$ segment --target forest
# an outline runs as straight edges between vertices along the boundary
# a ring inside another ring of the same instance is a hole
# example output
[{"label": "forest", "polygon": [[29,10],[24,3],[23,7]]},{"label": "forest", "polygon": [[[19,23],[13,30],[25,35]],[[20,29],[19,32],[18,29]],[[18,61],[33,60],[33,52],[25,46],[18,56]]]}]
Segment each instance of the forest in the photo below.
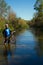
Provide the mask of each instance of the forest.
[{"label": "forest", "polygon": [[13,30],[18,31],[22,30],[23,29],[27,29],[28,27],[28,23],[27,25],[26,20],[23,19],[19,17],[20,18],[17,17],[15,12],[12,10],[11,6],[6,3],[5,0],[0,0],[0,34],[4,28],[4,26],[7,22],[9,24],[9,28],[13,31]]},{"label": "forest", "polygon": [[34,3],[34,8],[35,12],[33,17],[30,21],[29,23],[28,21],[28,25],[31,27],[29,28],[32,28],[38,33],[42,31],[43,33],[43,0],[36,0],[35,5]]},{"label": "forest", "polygon": [[33,7],[34,7],[35,12],[33,18],[30,20],[25,20],[20,17],[19,18],[17,17],[15,12],[12,10],[11,6],[6,3],[5,0],[0,0],[0,32],[3,30],[5,23],[8,23],[11,30],[16,30],[17,31],[18,30],[19,31],[23,29],[29,29],[30,28],[35,29],[33,30],[40,32],[38,31],[43,31],[43,0],[36,0],[36,1]]}]

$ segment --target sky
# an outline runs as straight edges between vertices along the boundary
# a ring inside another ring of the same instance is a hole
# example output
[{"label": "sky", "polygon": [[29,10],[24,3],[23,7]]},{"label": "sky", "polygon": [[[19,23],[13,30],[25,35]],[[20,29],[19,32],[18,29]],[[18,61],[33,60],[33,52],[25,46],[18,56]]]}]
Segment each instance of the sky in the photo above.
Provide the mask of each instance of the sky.
[{"label": "sky", "polygon": [[6,0],[7,3],[9,3],[7,4],[11,6],[15,13],[16,13],[17,17],[21,17],[23,19],[27,20],[31,20],[33,18],[34,14],[34,5],[36,0]]}]

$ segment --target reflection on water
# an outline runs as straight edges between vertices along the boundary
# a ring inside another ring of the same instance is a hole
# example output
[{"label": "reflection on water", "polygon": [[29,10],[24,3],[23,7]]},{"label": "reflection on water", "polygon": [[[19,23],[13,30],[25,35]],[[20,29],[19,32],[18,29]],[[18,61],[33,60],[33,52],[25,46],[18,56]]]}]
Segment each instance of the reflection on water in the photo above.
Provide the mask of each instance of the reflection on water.
[{"label": "reflection on water", "polygon": [[[2,59],[3,59],[2,63],[3,62],[5,62],[0,65],[43,65],[43,38],[42,40],[43,35],[42,37],[41,35],[36,37],[35,36],[30,30],[26,30],[28,31],[25,31],[20,34],[16,36],[16,44],[11,44],[11,49],[9,50],[5,49],[7,50],[4,50],[4,53]],[[1,62],[0,62],[0,63],[1,63]]]},{"label": "reflection on water", "polygon": [[8,54],[7,49],[5,49],[3,54],[4,56],[4,60],[6,65],[8,65],[8,60],[7,56]]},{"label": "reflection on water", "polygon": [[43,32],[39,32],[39,36],[37,33],[38,43],[38,52],[39,56],[43,56],[43,33],[42,35]]},{"label": "reflection on water", "polygon": [[7,47],[3,50],[3,54],[5,65],[9,65],[9,61],[11,58],[12,54],[11,49],[7,49]]}]

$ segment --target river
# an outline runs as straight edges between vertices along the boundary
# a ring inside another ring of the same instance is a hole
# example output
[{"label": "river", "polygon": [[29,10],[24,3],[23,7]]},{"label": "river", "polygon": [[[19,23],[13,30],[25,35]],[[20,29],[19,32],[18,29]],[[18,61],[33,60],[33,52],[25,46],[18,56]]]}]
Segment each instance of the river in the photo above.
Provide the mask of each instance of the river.
[{"label": "river", "polygon": [[25,31],[16,36],[16,44],[13,44],[12,48],[10,52],[8,50],[8,55],[6,52],[6,55],[0,54],[0,65],[43,65],[43,55],[40,55],[41,52],[39,51],[41,51],[39,47],[39,42],[35,35],[30,31],[32,30],[25,30]]}]

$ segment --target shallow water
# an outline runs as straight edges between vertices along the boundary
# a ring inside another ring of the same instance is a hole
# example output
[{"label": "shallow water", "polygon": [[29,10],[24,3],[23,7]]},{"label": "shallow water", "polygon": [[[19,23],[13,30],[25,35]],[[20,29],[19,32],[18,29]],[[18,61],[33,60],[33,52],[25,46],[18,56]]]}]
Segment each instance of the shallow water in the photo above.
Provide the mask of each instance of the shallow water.
[{"label": "shallow water", "polygon": [[38,47],[39,44],[37,38],[35,36],[30,30],[27,30],[23,32],[17,36],[16,37],[16,44],[13,44],[12,50],[6,51],[4,52],[6,52],[4,56],[3,54],[1,55],[0,53],[0,65],[43,65],[43,56],[42,56],[39,54],[40,50],[39,45]]}]

